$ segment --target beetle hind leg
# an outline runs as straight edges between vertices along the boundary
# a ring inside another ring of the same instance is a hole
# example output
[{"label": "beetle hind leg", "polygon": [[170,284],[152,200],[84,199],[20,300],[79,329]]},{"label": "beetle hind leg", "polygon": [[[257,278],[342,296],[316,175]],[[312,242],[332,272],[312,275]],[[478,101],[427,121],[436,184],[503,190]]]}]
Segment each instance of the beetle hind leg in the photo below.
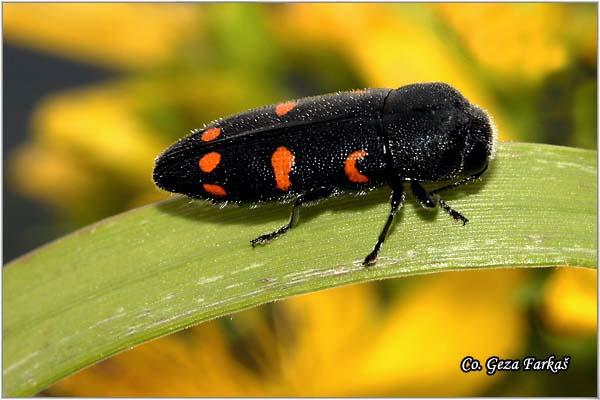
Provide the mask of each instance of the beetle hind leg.
[{"label": "beetle hind leg", "polygon": [[296,225],[299,217],[299,210],[300,205],[297,199],[293,204],[289,220],[287,224],[273,231],[266,234],[261,235],[250,241],[253,248],[259,245],[266,244],[277,238],[285,233],[294,226]]},{"label": "beetle hind leg", "polygon": [[268,243],[284,234],[296,225],[299,219],[299,208],[303,205],[328,197],[333,193],[333,189],[323,187],[308,193],[298,196],[292,206],[290,217],[287,224],[269,233],[261,235],[250,241],[253,248],[254,247]]}]

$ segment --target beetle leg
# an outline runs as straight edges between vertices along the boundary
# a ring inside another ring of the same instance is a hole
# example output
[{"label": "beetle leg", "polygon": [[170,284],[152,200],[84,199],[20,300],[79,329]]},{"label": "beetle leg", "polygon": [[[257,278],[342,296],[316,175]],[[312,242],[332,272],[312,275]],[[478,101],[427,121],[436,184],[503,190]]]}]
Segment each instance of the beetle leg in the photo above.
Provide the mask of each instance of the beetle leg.
[{"label": "beetle leg", "polygon": [[[488,168],[488,164],[486,164],[484,168],[480,171],[459,181],[442,187],[434,190],[429,193],[430,196],[446,190],[452,189],[457,187],[471,182],[479,178]],[[458,220],[462,221],[464,227],[469,220],[460,213],[449,206],[443,199],[439,198],[439,203],[446,213],[448,213],[454,220],[458,221]]]},{"label": "beetle leg", "polygon": [[423,188],[419,182],[415,181],[411,181],[411,190],[416,200],[420,203],[422,207],[427,208],[433,208],[436,206],[436,202],[432,195]]},{"label": "beetle leg", "polygon": [[439,198],[439,203],[443,210],[451,216],[454,220],[458,221],[462,221],[464,227],[469,220],[465,217],[459,212],[450,207],[443,199]]},{"label": "beetle leg", "polygon": [[[455,188],[473,181],[480,177],[487,169],[489,165],[485,164],[487,165],[480,171],[473,175],[467,177],[461,180],[434,190],[428,193],[431,196],[440,192]],[[447,213],[455,220],[461,220],[464,226],[468,222],[467,218],[457,211],[451,208],[443,199],[439,198],[439,203],[446,213]]]},{"label": "beetle leg", "polygon": [[[424,208],[433,208],[437,205],[438,201],[441,208],[447,213],[456,221],[462,221],[464,226],[469,220],[459,212],[450,207],[443,199],[439,198],[437,202],[433,196],[439,189],[431,192],[427,192],[418,181],[411,181],[411,189],[415,197]],[[449,188],[456,186],[449,185],[448,189]],[[471,180],[464,182],[465,183]]]},{"label": "beetle leg", "polygon": [[385,239],[393,221],[399,209],[403,205],[405,198],[405,193],[401,184],[399,184],[393,188],[393,191],[390,197],[390,204],[391,208],[386,222],[371,253],[364,259],[363,264],[365,266],[373,265],[376,260],[382,245]]},{"label": "beetle leg", "polygon": [[252,247],[268,243],[282,235],[292,228],[297,224],[299,217],[299,209],[303,204],[314,202],[323,198],[328,197],[334,192],[331,188],[323,187],[299,196],[297,197],[292,206],[289,222],[285,225],[269,233],[261,235],[251,241]]},{"label": "beetle leg", "polygon": [[252,248],[258,245],[266,244],[280,236],[296,225],[299,216],[298,209],[300,205],[298,199],[293,204],[289,221],[287,224],[269,233],[261,235],[251,241]]}]

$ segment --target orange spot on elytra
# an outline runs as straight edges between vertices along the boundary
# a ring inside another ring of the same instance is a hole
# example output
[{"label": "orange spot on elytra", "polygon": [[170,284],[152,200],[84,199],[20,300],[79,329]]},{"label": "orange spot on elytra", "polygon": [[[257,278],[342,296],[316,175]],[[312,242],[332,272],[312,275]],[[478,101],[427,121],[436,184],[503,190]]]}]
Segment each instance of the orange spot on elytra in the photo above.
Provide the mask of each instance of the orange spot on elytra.
[{"label": "orange spot on elytra", "polygon": [[210,141],[215,139],[220,136],[221,132],[221,128],[209,128],[204,131],[201,136],[201,140],[204,141]]},{"label": "orange spot on elytra", "polygon": [[345,173],[351,182],[360,183],[364,183],[368,182],[369,178],[359,172],[356,166],[357,160],[363,159],[368,153],[363,150],[359,150],[353,152],[346,158],[344,168]]},{"label": "orange spot on elytra", "polygon": [[276,114],[281,117],[285,115],[295,108],[297,106],[297,102],[295,101],[290,101],[276,105],[275,110]]},{"label": "orange spot on elytra", "polygon": [[221,158],[220,154],[216,152],[210,152],[201,157],[199,161],[199,167],[203,172],[208,173],[212,171],[217,167],[220,162]]},{"label": "orange spot on elytra", "polygon": [[209,193],[215,196],[222,197],[226,196],[227,194],[225,190],[222,186],[214,184],[208,184],[204,183],[203,186],[204,190]]},{"label": "orange spot on elytra", "polygon": [[287,191],[292,185],[289,176],[295,161],[293,153],[284,146],[279,146],[272,155],[271,159],[271,163],[274,173],[277,188],[283,191]]}]

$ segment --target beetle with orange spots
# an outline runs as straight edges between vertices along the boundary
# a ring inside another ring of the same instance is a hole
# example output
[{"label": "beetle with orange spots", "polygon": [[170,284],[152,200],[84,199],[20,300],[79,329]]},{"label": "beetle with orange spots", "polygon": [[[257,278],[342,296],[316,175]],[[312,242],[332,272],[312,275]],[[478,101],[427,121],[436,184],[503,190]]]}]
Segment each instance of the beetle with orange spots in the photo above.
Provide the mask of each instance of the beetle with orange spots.
[{"label": "beetle with orange spots", "polygon": [[[496,130],[489,116],[480,108],[470,103],[455,89],[445,83],[424,83],[405,86],[398,89],[368,89],[304,98],[255,109],[216,121],[180,140],[156,158],[153,181],[162,189],[221,204],[228,203],[293,202],[290,221],[280,228],[251,240],[253,246],[267,243],[285,233],[297,223],[299,207],[342,193],[355,191],[364,192],[383,185],[391,186],[390,211],[384,226],[372,250],[363,261],[364,266],[374,264],[394,218],[405,199],[405,186],[409,186],[416,199],[423,207],[432,208],[439,206],[453,218],[465,224],[468,220],[439,197],[439,193],[475,180],[483,174],[494,154]],[[421,184],[445,182],[437,189],[427,191]]]}]

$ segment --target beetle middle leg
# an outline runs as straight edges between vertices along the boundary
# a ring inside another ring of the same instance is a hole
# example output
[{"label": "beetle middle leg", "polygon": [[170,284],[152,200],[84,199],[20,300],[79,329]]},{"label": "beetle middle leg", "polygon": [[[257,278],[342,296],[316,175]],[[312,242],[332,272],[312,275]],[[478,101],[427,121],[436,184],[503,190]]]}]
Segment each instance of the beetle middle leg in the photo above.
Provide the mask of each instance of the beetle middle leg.
[{"label": "beetle middle leg", "polygon": [[330,196],[333,192],[332,188],[323,187],[304,194],[297,197],[292,206],[290,217],[287,224],[269,233],[261,235],[251,241],[252,248],[258,245],[266,244],[277,238],[285,233],[296,225],[299,219],[299,209],[301,206]]},{"label": "beetle middle leg", "polygon": [[419,203],[425,208],[433,208],[437,205],[438,201],[441,208],[447,213],[456,221],[462,221],[464,226],[469,220],[465,217],[459,212],[450,207],[443,199],[439,198],[437,203],[433,196],[437,190],[431,192],[427,192],[420,183],[416,181],[411,181],[411,190],[413,194]]},{"label": "beetle middle leg", "polygon": [[396,184],[398,185],[394,185],[392,194],[390,198],[390,204],[391,208],[386,222],[371,253],[364,259],[363,264],[365,266],[373,265],[375,262],[385,239],[397,212],[403,204],[405,199],[405,193],[401,183]]}]

